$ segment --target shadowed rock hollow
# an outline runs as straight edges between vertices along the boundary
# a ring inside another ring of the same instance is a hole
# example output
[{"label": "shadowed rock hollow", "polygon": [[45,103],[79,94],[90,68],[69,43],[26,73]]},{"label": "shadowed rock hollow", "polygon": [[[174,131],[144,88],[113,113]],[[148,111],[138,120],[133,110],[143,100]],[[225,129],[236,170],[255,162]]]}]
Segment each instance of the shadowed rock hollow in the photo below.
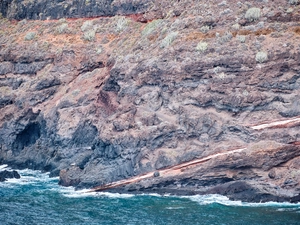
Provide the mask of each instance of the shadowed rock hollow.
[{"label": "shadowed rock hollow", "polygon": [[[4,17],[0,21],[0,162],[16,168],[28,168],[50,171],[52,176],[60,176],[61,185],[89,188],[150,173],[157,175],[116,187],[111,191],[128,192],[151,192],[185,194],[195,194],[218,193],[246,201],[299,201],[300,169],[300,103],[299,99],[300,89],[300,6],[283,0],[271,1],[121,1],[21,1],[5,0],[0,3],[1,12]],[[202,162],[164,173],[165,169],[188,162],[226,152]]]}]

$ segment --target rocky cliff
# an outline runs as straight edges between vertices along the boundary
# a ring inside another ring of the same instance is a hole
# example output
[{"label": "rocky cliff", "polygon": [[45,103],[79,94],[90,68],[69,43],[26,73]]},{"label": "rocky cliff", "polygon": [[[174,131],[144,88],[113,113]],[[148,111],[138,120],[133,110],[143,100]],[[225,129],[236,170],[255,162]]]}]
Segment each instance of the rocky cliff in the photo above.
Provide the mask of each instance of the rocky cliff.
[{"label": "rocky cliff", "polygon": [[147,1],[143,0],[129,1],[96,1],[54,1],[42,0],[30,1],[2,0],[0,6],[3,17],[0,22],[0,164],[8,164],[15,168],[28,168],[50,171],[52,176],[60,175],[62,185],[71,185],[80,188],[104,187],[113,182],[122,181],[111,191],[151,192],[183,194],[216,193],[247,201],[299,201],[300,182],[300,7],[297,1],[198,1]]}]

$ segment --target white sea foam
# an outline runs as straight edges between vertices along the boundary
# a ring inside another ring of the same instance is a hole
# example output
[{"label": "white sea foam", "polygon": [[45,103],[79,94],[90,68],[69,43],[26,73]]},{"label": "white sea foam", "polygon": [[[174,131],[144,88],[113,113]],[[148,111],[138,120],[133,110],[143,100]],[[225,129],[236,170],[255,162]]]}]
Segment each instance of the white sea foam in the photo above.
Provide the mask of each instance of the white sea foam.
[{"label": "white sea foam", "polygon": [[102,192],[97,193],[101,196],[103,196],[111,198],[130,198],[136,196],[133,194],[124,194],[114,193],[104,192],[100,193]]},{"label": "white sea foam", "polygon": [[[16,170],[20,175],[20,179],[13,178],[9,178],[4,182],[3,182],[2,186],[10,186],[10,187],[14,185],[24,185],[35,184],[33,183],[39,184],[43,183],[45,184],[50,183],[56,180],[58,181],[58,177],[49,178],[49,173],[43,173],[40,171],[36,171],[28,169],[23,169],[25,170]],[[5,168],[6,170],[10,170],[12,169],[6,166],[8,165],[1,165],[0,169],[1,168]]]},{"label": "white sea foam", "polygon": [[89,197],[99,197],[118,198],[129,198],[137,196],[148,196],[160,198],[165,197],[173,196],[169,194],[163,194],[163,195],[155,193],[151,193],[133,194],[120,193],[102,192],[90,192],[90,189],[85,189],[76,191],[73,187],[61,187],[60,192],[66,197],[74,198]]},{"label": "white sea foam", "polygon": [[294,209],[296,208],[279,208],[275,211],[286,212],[295,212],[295,211],[299,213],[300,213],[300,208]]},{"label": "white sea foam", "polygon": [[0,171],[6,170],[10,168],[7,167],[9,166],[5,164],[4,165],[0,165]]},{"label": "white sea foam", "polygon": [[63,188],[62,186],[61,193],[66,197],[74,198],[91,197],[97,197],[120,198],[130,198],[136,196],[149,196],[161,198],[166,197],[170,197],[174,198],[175,197],[189,199],[198,203],[201,205],[207,205],[215,203],[227,206],[255,207],[288,207],[281,210],[286,209],[289,207],[300,209],[300,203],[295,204],[286,202],[281,203],[277,202],[254,203],[250,203],[239,201],[234,201],[225,196],[215,194],[207,195],[182,196],[180,197],[168,194],[163,195],[155,193],[131,194],[124,194],[105,192],[91,192],[87,189],[78,191],[75,191],[74,188]]},{"label": "white sea foam", "polygon": [[25,170],[17,170],[21,177],[21,179],[19,179],[19,182],[23,184],[34,183],[48,183],[57,180],[58,182],[58,177],[54,177],[50,178],[49,175],[49,173],[43,173],[40,171],[36,171],[28,169],[23,169]]},{"label": "white sea foam", "polygon": [[179,209],[184,209],[186,207],[177,206],[179,207],[166,207],[166,209],[172,210],[176,209],[174,210]]},{"label": "white sea foam", "polygon": [[148,196],[159,197],[163,197],[163,195],[155,193],[145,193],[141,194],[136,194],[139,196]]},{"label": "white sea foam", "polygon": [[76,191],[72,188],[68,187],[69,188],[61,188],[60,192],[66,197],[72,198],[76,198],[93,197],[98,197],[117,198],[130,198],[135,196],[136,195],[130,194],[121,194],[117,193],[101,192],[89,192],[89,190],[87,189],[80,190]]},{"label": "white sea foam", "polygon": [[248,203],[240,201],[235,201],[229,200],[229,198],[225,196],[214,194],[210,195],[201,195],[189,196],[185,196],[182,198],[187,198],[193,201],[197,202],[202,205],[206,205],[216,203],[227,206],[235,206],[254,207],[293,207],[300,208],[300,203],[294,204],[296,203],[291,203],[285,202],[281,203],[277,202],[254,203]]}]

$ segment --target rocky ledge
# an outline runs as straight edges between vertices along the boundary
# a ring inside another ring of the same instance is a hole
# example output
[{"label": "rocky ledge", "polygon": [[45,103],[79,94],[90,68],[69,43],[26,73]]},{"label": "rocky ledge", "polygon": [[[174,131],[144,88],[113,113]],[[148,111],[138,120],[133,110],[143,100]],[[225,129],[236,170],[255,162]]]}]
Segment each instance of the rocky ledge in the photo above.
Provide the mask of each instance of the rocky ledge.
[{"label": "rocky ledge", "polygon": [[150,192],[184,194],[196,194],[219,193],[234,199],[257,202],[269,200],[299,202],[300,179],[300,6],[297,1],[207,1],[203,3],[191,0],[179,1],[146,1],[21,1],[5,0],[0,2],[3,17],[0,21],[0,164],[7,164],[14,168],[28,168],[51,172],[51,176],[60,176],[60,184],[67,186],[124,192]]}]

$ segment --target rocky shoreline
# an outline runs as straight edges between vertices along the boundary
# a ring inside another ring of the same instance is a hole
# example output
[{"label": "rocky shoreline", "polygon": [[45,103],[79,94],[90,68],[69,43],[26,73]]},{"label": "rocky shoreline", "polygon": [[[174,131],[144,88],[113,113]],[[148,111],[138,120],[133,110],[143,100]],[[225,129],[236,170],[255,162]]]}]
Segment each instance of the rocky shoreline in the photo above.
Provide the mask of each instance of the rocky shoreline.
[{"label": "rocky shoreline", "polygon": [[[299,202],[300,184],[300,78],[300,6],[298,1],[209,1],[204,4],[191,0],[170,3],[166,0],[149,2],[141,0],[133,1],[55,1],[39,0],[34,2],[6,0],[0,2],[0,131],[0,163],[19,169],[27,168],[49,172],[51,176],[60,176],[60,185],[73,186],[79,189],[101,187],[151,174],[144,179],[114,187],[110,191],[139,193],[148,192],[183,194],[222,194],[232,199],[251,202],[278,201]],[[241,148],[241,152],[230,152]]]},{"label": "rocky shoreline", "polygon": [[[217,188],[201,191],[197,188],[165,188],[141,189],[137,188],[137,190],[132,190],[124,188],[115,188],[106,191],[111,193],[132,194],[151,194],[155,193],[160,195],[185,196],[202,195],[213,194],[217,194],[222,195],[227,197],[233,201],[240,201],[250,203],[280,202],[296,203],[300,203],[300,194],[292,197],[268,194],[260,192],[259,188],[256,190],[246,182],[240,181],[242,182],[226,182],[226,184],[218,186]],[[262,185],[261,188],[265,188]]]}]

